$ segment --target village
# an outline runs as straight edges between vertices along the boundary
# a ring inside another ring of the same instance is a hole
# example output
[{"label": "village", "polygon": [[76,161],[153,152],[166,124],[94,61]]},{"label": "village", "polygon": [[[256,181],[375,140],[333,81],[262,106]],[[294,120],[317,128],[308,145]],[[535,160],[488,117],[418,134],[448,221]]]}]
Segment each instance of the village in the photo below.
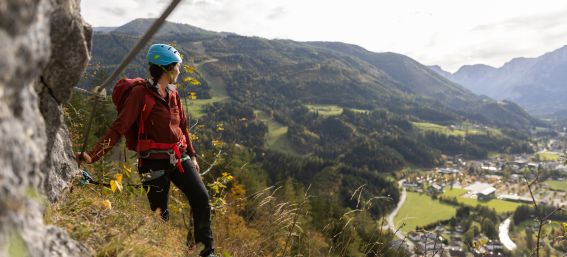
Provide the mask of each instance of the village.
[{"label": "village", "polygon": [[[526,249],[527,240],[525,231],[535,229],[532,224],[524,223],[515,229],[512,217],[517,208],[523,205],[533,206],[534,202],[538,204],[558,208],[567,205],[567,184],[566,147],[563,140],[550,139],[534,147],[537,151],[533,154],[495,154],[486,160],[465,160],[459,156],[448,157],[444,166],[408,174],[400,182],[403,193],[401,202],[393,219],[399,240],[398,244],[404,245],[417,256],[517,256],[520,248]],[[490,211],[494,213],[496,223],[473,217],[480,211]],[[554,249],[550,240],[550,256],[564,256],[565,252],[564,245]],[[461,213],[463,209],[469,210],[472,218]],[[537,180],[531,187],[531,194],[527,184]],[[550,223],[552,227],[562,227],[557,223]]]}]

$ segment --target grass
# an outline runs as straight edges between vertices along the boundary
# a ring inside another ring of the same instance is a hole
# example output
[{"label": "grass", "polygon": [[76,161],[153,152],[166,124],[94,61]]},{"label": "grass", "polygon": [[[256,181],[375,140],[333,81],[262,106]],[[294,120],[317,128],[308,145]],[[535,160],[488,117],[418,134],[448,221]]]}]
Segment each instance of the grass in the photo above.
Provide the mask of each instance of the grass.
[{"label": "grass", "polygon": [[472,124],[464,123],[460,125],[461,129],[454,129],[447,126],[426,122],[412,122],[413,126],[419,130],[425,132],[435,132],[447,135],[454,136],[458,136],[463,137],[467,135],[501,135],[501,133],[498,129],[490,128],[474,128]]},{"label": "grass", "polygon": [[322,116],[336,116],[342,114],[343,108],[339,106],[333,105],[320,105],[311,104],[307,105],[308,109],[312,112],[317,112]]},{"label": "grass", "polygon": [[214,77],[207,73],[204,69],[198,70],[202,76],[207,82],[207,83],[210,88],[211,99],[198,99],[189,101],[189,105],[188,109],[189,113],[192,118],[199,118],[204,115],[202,111],[203,106],[217,102],[227,102],[230,98],[226,89],[226,83],[222,79],[218,77]]},{"label": "grass", "polygon": [[[67,194],[65,199],[50,206],[45,216],[46,223],[53,224],[65,228],[71,237],[89,246],[97,256],[187,256],[189,250],[185,246],[187,230],[184,225],[183,216],[179,210],[173,208],[170,222],[163,222],[159,216],[151,212],[144,192],[134,193],[108,193],[100,187],[93,185],[80,186],[75,185],[73,191]],[[102,203],[107,200],[112,204],[110,209]],[[173,193],[173,198],[179,198],[179,194]],[[189,215],[188,210],[184,210],[185,216]]]},{"label": "grass", "polygon": [[189,100],[188,102],[188,106],[187,111],[189,112],[191,120],[192,119],[197,119],[203,116],[205,114],[201,111],[205,105],[211,104],[217,102],[225,102],[229,100],[229,97],[213,97],[210,99],[205,99]]},{"label": "grass", "polygon": [[[319,115],[324,116],[334,116],[341,115],[343,111],[344,108],[336,105],[328,105],[312,104],[308,104],[307,107],[311,112],[317,112]],[[364,113],[368,112],[368,110],[360,109],[356,109],[348,108],[351,110],[355,112]]]},{"label": "grass", "polygon": [[286,137],[288,129],[288,127],[274,120],[265,112],[258,110],[253,111],[257,117],[264,123],[268,126],[268,133],[266,141],[266,147],[273,150],[293,155],[297,155],[297,154],[288,138]]},{"label": "grass", "polygon": [[561,191],[567,192],[567,180],[560,181],[554,180],[548,180],[544,182],[544,183],[548,185],[552,190]]},{"label": "grass", "polygon": [[556,152],[543,151],[535,154],[535,156],[538,160],[545,161],[555,161],[559,160],[560,156],[560,154]]},{"label": "grass", "polygon": [[[193,226],[190,220],[190,209],[187,199],[173,184],[170,189],[169,201],[170,221],[164,222],[158,215],[150,210],[145,191],[134,187],[126,187],[120,192],[113,193],[107,188],[90,184],[82,186],[75,182],[71,190],[58,202],[48,206],[44,215],[45,223],[64,228],[72,238],[84,244],[89,250],[92,256],[138,256],[161,257],[196,257],[202,246],[186,246],[188,231],[193,231]],[[214,208],[212,215],[212,227],[217,252],[219,256],[269,256],[261,253],[270,253],[272,249],[279,249],[285,242],[293,216],[289,213],[294,212],[291,204],[284,205],[273,197],[274,192],[270,190],[263,190],[256,194],[257,200],[246,199],[244,188],[234,188],[222,196],[222,201],[235,204],[223,204],[224,208]],[[238,214],[242,209],[240,203],[252,206],[254,214],[246,217],[251,219],[250,223]],[[22,249],[18,238],[13,238],[9,247],[15,257]],[[136,173],[125,179],[127,183],[139,184],[139,177]],[[214,192],[212,197],[213,207],[216,201]],[[101,179],[93,172],[95,179]]]},{"label": "grass", "polygon": [[428,196],[413,192],[408,192],[406,200],[404,204],[400,209],[394,220],[397,227],[401,226],[402,222],[406,224],[401,230],[405,233],[415,230],[416,226],[424,226],[438,221],[450,219],[452,217],[456,214],[456,208],[450,205],[441,203],[441,202],[432,199]]},{"label": "grass", "polygon": [[443,195],[449,197],[459,197],[467,192],[467,190],[460,188],[455,188],[451,189],[446,189]]},{"label": "grass", "polygon": [[521,206],[521,203],[514,202],[496,199],[493,199],[489,201],[481,201],[461,196],[467,192],[467,190],[459,188],[454,188],[452,189],[447,189],[443,194],[443,196],[450,197],[456,197],[458,202],[467,205],[475,207],[475,206],[480,205],[493,209],[499,214],[503,213],[507,213],[515,211],[517,207]]}]

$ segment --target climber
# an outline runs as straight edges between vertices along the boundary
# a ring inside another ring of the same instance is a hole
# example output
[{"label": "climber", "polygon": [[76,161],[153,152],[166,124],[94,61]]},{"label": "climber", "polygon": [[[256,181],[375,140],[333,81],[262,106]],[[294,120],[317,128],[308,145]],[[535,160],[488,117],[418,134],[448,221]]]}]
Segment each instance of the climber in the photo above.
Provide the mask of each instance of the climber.
[{"label": "climber", "polygon": [[113,101],[117,106],[118,114],[117,118],[92,150],[87,153],[78,153],[77,157],[88,163],[95,162],[112,149],[123,134],[126,138],[126,142],[129,148],[138,151],[138,169],[143,185],[148,191],[147,197],[152,211],[158,211],[165,222],[169,219],[168,198],[170,182],[174,183],[187,197],[193,212],[195,243],[202,243],[204,247],[199,256],[215,257],[211,224],[211,207],[207,190],[199,174],[199,166],[187,127],[187,119],[184,113],[180,98],[174,85],[180,72],[180,67],[182,60],[179,53],[174,47],[164,44],[155,44],[150,47],[146,57],[149,64],[150,79],[128,79],[119,81],[115,87],[113,94]]}]

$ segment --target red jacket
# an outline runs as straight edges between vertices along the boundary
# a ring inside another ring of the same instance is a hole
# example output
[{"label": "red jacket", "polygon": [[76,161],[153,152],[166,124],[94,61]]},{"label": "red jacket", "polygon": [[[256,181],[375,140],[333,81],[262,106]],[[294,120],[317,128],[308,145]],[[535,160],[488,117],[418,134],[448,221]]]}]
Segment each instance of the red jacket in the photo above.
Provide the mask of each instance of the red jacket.
[{"label": "red jacket", "polygon": [[144,122],[144,132],[141,136],[141,139],[150,139],[159,143],[173,143],[182,142],[181,151],[187,151],[192,158],[196,154],[191,141],[187,127],[187,121],[181,100],[174,85],[170,85],[166,88],[169,98],[167,102],[159,93],[157,87],[152,87],[148,82],[147,87],[139,86],[135,87],[125,101],[124,106],[111,126],[105,133],[93,149],[89,153],[94,163],[110,150],[131,127],[139,122],[142,109],[144,106],[144,97],[148,91],[156,98],[156,102],[148,117]]}]

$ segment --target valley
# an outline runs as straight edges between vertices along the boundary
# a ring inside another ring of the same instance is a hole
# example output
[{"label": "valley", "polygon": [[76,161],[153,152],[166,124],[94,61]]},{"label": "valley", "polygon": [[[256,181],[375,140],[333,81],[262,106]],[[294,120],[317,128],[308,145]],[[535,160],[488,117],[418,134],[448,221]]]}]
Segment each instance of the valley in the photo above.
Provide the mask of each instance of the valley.
[{"label": "valley", "polygon": [[[440,237],[438,246],[454,255],[463,254],[470,251],[492,255],[518,254],[526,251],[526,242],[534,239],[526,236],[526,229],[533,231],[535,224],[530,220],[520,219],[522,211],[533,206],[532,194],[540,208],[557,208],[567,205],[567,169],[564,164],[567,159],[565,145],[557,142],[566,142],[564,137],[548,139],[540,139],[538,152],[531,155],[494,154],[490,159],[480,160],[464,160],[458,157],[451,157],[445,165],[428,170],[405,171],[403,178],[399,183],[407,197],[400,200],[401,208],[393,211],[390,215],[396,217],[389,228],[394,231],[400,230],[403,234],[397,236],[405,242],[412,242],[407,244],[408,250],[420,255],[436,241],[424,242],[423,237],[430,233]],[[567,220],[567,216],[559,215],[552,218],[549,226],[545,226],[549,240],[546,245],[551,256],[562,256],[566,245],[553,241],[558,234],[547,229],[562,230],[558,225]],[[483,214],[482,218],[466,215],[470,213],[492,213],[491,215]],[[527,183],[538,180],[532,187],[532,193],[528,190]],[[491,216],[493,220],[487,224],[482,220]],[[470,249],[466,246],[475,244],[479,247]]]},{"label": "valley", "polygon": [[[514,230],[514,225],[533,226],[529,221],[510,218],[530,204],[524,178],[532,179],[540,171],[543,175],[534,192],[538,202],[551,206],[565,205],[565,174],[560,171],[565,160],[565,138],[552,120],[542,121],[532,116],[514,102],[500,101],[477,95],[406,56],[393,53],[374,53],[358,46],[334,42],[298,42],[287,40],[275,40],[204,31],[188,25],[168,23],[156,40],[174,43],[189,59],[188,64],[195,68],[195,73],[181,75],[194,77],[201,85],[195,85],[180,79],[178,89],[187,100],[189,116],[198,121],[194,145],[199,149],[223,152],[227,166],[240,164],[237,169],[244,169],[235,177],[247,187],[259,190],[260,185],[286,185],[285,197],[299,202],[298,193],[307,191],[319,200],[309,204],[313,211],[311,225],[319,231],[333,223],[335,228],[350,225],[340,223],[353,212],[362,214],[350,218],[366,224],[363,228],[374,232],[357,232],[357,237],[382,236],[382,229],[391,231],[388,244],[394,248],[406,249],[409,255],[446,256],[492,256],[525,254],[527,249],[521,238],[527,236]],[[129,38],[137,36],[150,21],[140,18],[116,30],[94,33],[93,63],[100,63],[101,69],[109,69],[116,61],[111,56],[124,54],[122,44],[128,44]],[[144,72],[140,62],[125,72],[127,76],[139,76]],[[557,256],[563,246],[549,243],[551,256]],[[376,199],[389,199],[379,204],[372,203]],[[82,86],[88,90],[90,84],[86,81]],[[105,45],[104,51],[96,45]]]}]

